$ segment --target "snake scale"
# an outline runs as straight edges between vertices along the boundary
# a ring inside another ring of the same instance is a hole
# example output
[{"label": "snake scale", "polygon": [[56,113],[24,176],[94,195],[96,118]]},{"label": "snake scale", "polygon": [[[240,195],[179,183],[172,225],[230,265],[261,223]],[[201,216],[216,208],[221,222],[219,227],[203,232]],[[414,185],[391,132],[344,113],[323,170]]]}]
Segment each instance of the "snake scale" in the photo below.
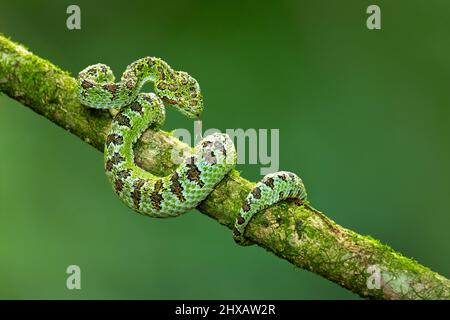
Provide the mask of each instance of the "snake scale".
[{"label": "snake scale", "polygon": [[[78,79],[78,91],[80,102],[87,107],[105,109],[119,109],[113,120],[105,143],[104,162],[107,176],[117,194],[129,207],[142,214],[158,218],[175,217],[196,207],[228,173],[236,164],[236,153],[234,145],[228,135],[217,133],[204,137],[194,148],[192,154],[183,161],[172,174],[162,177],[156,176],[142,169],[134,163],[133,145],[143,132],[151,125],[157,128],[161,127],[165,119],[164,102],[175,107],[178,111],[190,118],[198,118],[203,110],[203,99],[198,82],[186,72],[173,70],[165,61],[154,57],[145,57],[134,62],[127,67],[120,81],[116,83],[111,69],[103,64],[91,65],[80,72]],[[245,200],[238,214],[233,231],[235,241],[242,245],[250,244],[244,237],[246,227],[253,216],[258,212],[282,200],[293,199],[301,202],[306,199],[306,191],[302,181],[295,173],[281,171],[267,175],[256,184]],[[148,82],[154,83],[154,93],[140,93],[142,86]]]}]

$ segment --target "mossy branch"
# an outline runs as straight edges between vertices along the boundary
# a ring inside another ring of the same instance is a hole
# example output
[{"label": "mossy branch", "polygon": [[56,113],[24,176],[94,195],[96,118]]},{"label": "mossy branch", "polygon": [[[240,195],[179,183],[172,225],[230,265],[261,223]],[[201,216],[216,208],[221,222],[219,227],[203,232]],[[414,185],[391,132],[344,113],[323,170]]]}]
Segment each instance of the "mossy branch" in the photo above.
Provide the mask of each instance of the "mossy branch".
[{"label": "mossy branch", "polygon": [[[258,245],[299,267],[320,275],[363,297],[375,299],[450,299],[450,281],[413,260],[403,256],[389,247],[370,237],[360,235],[337,224],[320,212],[308,206],[297,206],[292,203],[282,203],[268,209],[257,215],[247,229],[247,237]],[[79,137],[102,152],[104,143],[112,116],[107,112],[84,107],[78,102],[75,90],[76,82],[74,78],[51,63],[33,54],[23,47],[0,35],[0,91]],[[254,184],[241,177],[237,171],[232,171],[197,209],[204,214],[231,228],[239,208]],[[175,168],[170,156],[173,150],[188,147],[164,131],[153,131],[148,129],[135,146],[136,162],[143,168],[157,174],[166,174]],[[373,289],[368,288],[368,282],[372,285]],[[377,287],[377,274],[380,281]]]}]

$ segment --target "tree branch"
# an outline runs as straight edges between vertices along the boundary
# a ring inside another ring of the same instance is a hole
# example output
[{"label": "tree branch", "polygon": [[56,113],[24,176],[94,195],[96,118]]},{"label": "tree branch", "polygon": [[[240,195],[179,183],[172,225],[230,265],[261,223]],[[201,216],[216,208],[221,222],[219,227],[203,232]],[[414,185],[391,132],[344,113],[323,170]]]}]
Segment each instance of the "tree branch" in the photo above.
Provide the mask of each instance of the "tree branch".
[{"label": "tree branch", "polygon": [[[247,237],[260,246],[299,267],[320,275],[363,297],[377,299],[450,299],[450,281],[413,260],[404,256],[369,236],[363,236],[340,226],[320,212],[308,206],[297,206],[292,203],[281,203],[266,210],[253,219],[247,230]],[[0,35],[0,91],[6,94],[102,151],[111,118],[108,112],[87,108],[79,104],[75,91],[76,81],[70,75],[47,61],[31,53],[22,46]],[[197,209],[203,213],[231,229],[237,213],[246,196],[254,184],[241,177],[234,169],[215,189]],[[167,133],[148,129],[135,146],[136,161],[141,167],[156,174],[166,174],[175,168],[170,156],[173,150],[186,148],[187,146]],[[376,286],[373,290],[368,288],[368,281]],[[381,285],[377,288],[377,274]]]}]

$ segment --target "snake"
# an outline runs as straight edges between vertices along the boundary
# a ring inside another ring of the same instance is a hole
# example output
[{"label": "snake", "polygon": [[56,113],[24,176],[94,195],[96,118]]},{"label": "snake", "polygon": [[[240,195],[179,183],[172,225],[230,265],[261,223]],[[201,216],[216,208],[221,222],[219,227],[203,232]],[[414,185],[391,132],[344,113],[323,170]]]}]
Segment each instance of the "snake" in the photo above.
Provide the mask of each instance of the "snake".
[{"label": "snake", "polygon": [[[236,152],[233,142],[227,134],[215,133],[204,137],[179,164],[175,170],[166,176],[154,175],[135,164],[133,146],[146,129],[150,127],[160,129],[165,120],[165,105],[171,106],[190,119],[198,119],[203,110],[203,98],[198,81],[184,71],[176,71],[162,59],[154,57],[146,57],[137,60],[127,66],[119,82],[115,82],[115,77],[109,66],[99,63],[87,67],[80,72],[77,79],[77,92],[80,103],[88,108],[117,110],[105,139],[104,152],[104,165],[106,173],[114,191],[125,204],[138,213],[155,218],[176,217],[197,207],[213,190],[216,186],[236,165]],[[244,236],[247,226],[255,214],[283,200],[305,201],[307,194],[301,178],[292,172],[281,171],[265,175],[262,180],[255,184],[246,197],[236,217],[233,230],[233,238],[239,245],[248,245],[252,243]],[[153,92],[147,93],[141,92],[143,85],[149,82],[153,84]]]}]

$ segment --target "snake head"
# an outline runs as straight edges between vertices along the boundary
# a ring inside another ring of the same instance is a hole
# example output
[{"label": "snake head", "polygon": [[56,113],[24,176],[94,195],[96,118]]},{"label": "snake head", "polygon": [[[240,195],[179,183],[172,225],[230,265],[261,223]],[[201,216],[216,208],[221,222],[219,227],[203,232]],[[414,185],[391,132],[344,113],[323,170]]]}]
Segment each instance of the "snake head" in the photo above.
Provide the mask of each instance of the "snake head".
[{"label": "snake head", "polygon": [[203,110],[203,99],[199,85],[197,81],[187,73],[182,71],[176,71],[171,79],[158,80],[156,83],[155,90],[158,96],[166,103],[174,105],[174,107],[184,115],[190,118],[198,118]]}]

